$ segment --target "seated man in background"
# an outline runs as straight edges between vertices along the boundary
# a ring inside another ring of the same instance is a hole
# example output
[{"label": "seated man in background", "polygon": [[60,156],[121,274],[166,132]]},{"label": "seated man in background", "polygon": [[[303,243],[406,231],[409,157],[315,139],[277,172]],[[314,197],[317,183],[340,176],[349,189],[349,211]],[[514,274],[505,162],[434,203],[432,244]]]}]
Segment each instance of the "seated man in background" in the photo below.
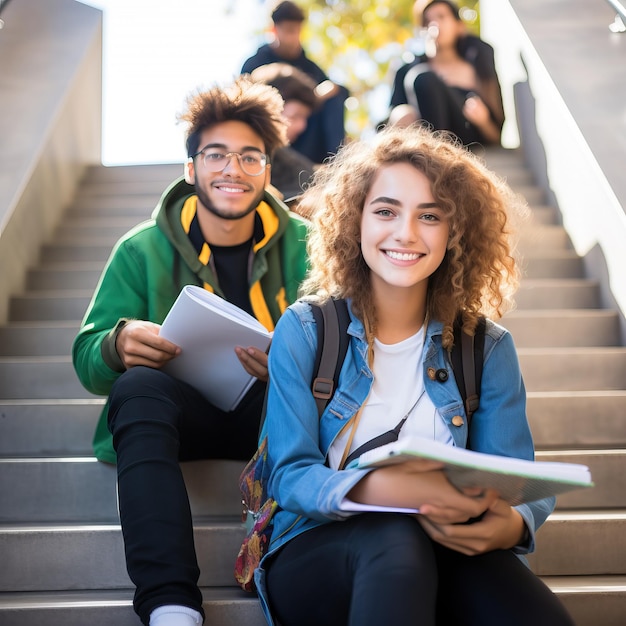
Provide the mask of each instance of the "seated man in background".
[{"label": "seated man in background", "polygon": [[297,68],[312,78],[316,85],[316,92],[322,103],[319,109],[311,115],[307,128],[291,146],[315,163],[321,163],[330,155],[334,154],[345,139],[344,112],[344,103],[349,94],[345,87],[333,83],[319,66],[307,57],[301,43],[301,31],[305,16],[303,10],[294,3],[287,0],[277,4],[271,15],[273,23],[273,41],[260,47],[255,54],[244,62],[241,72],[246,75],[262,65],[274,63],[287,63]]},{"label": "seated man in background", "polygon": [[268,65],[261,66],[252,72],[251,79],[256,82],[261,82],[277,89],[284,101],[283,115],[287,123],[287,139],[289,144],[276,150],[272,161],[271,180],[272,186],[277,189],[288,204],[303,191],[315,168],[315,164],[310,159],[293,148],[293,144],[306,129],[311,115],[318,107],[320,103],[315,92],[315,84],[310,77],[291,65],[283,63],[273,63]]}]

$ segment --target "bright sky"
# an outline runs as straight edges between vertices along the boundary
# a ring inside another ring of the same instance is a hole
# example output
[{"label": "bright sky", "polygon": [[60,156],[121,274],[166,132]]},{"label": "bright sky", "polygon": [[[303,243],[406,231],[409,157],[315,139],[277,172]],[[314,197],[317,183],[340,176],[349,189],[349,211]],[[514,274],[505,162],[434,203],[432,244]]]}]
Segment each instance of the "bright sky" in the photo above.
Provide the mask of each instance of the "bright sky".
[{"label": "bright sky", "polygon": [[243,61],[256,51],[261,42],[258,33],[268,20],[263,0],[171,0],[81,0],[87,4],[103,10],[103,164],[110,165],[138,163],[181,162],[185,159],[183,127],[177,123],[176,116],[184,107],[186,96],[197,88],[230,81],[239,73]]}]

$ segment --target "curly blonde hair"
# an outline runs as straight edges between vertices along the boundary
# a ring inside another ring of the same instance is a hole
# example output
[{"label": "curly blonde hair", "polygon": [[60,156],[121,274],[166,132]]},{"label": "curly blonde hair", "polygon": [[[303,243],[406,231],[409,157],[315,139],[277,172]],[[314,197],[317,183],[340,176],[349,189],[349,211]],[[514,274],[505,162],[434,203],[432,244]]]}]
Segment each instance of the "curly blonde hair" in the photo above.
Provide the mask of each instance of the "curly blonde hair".
[{"label": "curly blonde hair", "polygon": [[375,331],[376,313],[371,295],[370,271],[360,250],[361,220],[365,199],[379,168],[394,163],[409,163],[429,179],[434,199],[443,210],[449,222],[449,244],[443,262],[430,278],[427,301],[427,316],[444,323],[443,346],[449,349],[452,345],[454,320],[461,316],[465,332],[472,333],[481,314],[497,319],[513,306],[512,297],[519,284],[519,271],[515,258],[511,224],[526,213],[526,204],[506,183],[484,165],[478,157],[443,132],[434,133],[420,126],[406,128],[388,127],[376,135],[371,142],[360,141],[348,144],[329,162],[318,170],[311,185],[303,195],[298,211],[314,222],[308,245],[311,262],[311,270],[303,286],[303,293],[317,294],[321,297],[351,297],[354,312],[361,317],[371,332]]}]

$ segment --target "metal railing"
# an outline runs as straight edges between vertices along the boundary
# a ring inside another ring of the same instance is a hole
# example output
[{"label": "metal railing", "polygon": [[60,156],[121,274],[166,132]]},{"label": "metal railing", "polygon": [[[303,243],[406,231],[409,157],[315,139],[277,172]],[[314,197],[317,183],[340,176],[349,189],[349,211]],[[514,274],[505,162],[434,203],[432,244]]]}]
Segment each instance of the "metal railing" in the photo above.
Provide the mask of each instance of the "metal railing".
[{"label": "metal railing", "polygon": [[[2,11],[4,9],[9,0],[0,0],[0,14]],[[5,23],[3,19],[1,17],[0,20],[0,29],[2,29],[4,27]]]},{"label": "metal railing", "polygon": [[609,25],[610,32],[619,33],[626,32],[626,7],[619,2],[619,0],[606,0],[616,12],[616,16],[614,22]]}]

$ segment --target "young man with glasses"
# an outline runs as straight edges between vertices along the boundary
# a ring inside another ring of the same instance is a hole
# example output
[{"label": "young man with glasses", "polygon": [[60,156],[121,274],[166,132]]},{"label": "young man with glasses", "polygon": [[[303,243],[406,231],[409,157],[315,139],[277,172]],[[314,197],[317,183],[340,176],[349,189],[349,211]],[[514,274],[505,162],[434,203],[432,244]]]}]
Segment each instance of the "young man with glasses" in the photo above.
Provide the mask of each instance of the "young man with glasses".
[{"label": "young man with glasses", "polygon": [[155,626],[198,624],[203,622],[202,597],[197,585],[199,574],[193,539],[193,526],[179,461],[213,458],[247,460],[256,448],[259,422],[267,379],[267,354],[251,345],[236,349],[243,368],[259,379],[234,411],[226,413],[216,408],[190,386],[160,371],[181,349],[158,335],[161,323],[184,285],[199,285],[244,309],[271,330],[286,307],[294,301],[307,268],[305,245],[307,224],[268,192],[272,153],[286,142],[283,101],[274,89],[242,77],[226,88],[214,88],[191,97],[181,119],[188,124],[186,144],[189,156],[183,176],[164,192],[151,219],[126,234],[114,248],[73,345],[73,364],[83,385],[92,393],[110,396],[94,435],[94,450],[98,460],[117,464],[119,508],[129,574],[136,586],[134,606],[143,623]]}]

